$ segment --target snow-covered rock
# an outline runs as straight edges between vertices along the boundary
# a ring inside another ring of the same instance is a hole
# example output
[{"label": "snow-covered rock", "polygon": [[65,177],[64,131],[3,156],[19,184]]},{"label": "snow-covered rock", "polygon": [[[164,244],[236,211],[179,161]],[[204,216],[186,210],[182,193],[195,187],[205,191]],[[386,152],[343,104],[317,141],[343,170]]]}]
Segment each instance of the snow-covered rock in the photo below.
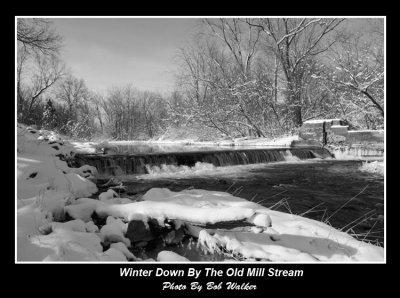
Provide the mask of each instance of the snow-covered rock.
[{"label": "snow-covered rock", "polygon": [[117,249],[113,247],[110,247],[110,248],[99,256],[100,257],[100,261],[105,262],[126,262],[127,260],[127,258],[124,253]]},{"label": "snow-covered rock", "polygon": [[103,202],[110,200],[114,198],[117,198],[118,196],[118,195],[114,190],[110,189],[107,190],[107,191],[100,194],[99,196],[99,200]]},{"label": "snow-covered rock", "polygon": [[115,219],[114,217],[110,216],[108,217],[107,218],[106,225],[105,225],[100,229],[100,233],[104,238],[105,241],[114,242],[120,242],[124,243],[127,247],[131,246],[130,240],[129,239],[125,237],[125,235],[127,231],[127,224],[122,222],[120,219]]},{"label": "snow-covered rock", "polygon": [[99,232],[99,228],[92,222],[94,221],[90,221],[85,223],[85,228],[87,232],[91,233],[95,233]]},{"label": "snow-covered rock", "polygon": [[174,252],[170,251],[162,251],[158,253],[157,257],[157,261],[160,262],[190,262],[188,259],[182,256],[181,256]]},{"label": "snow-covered rock", "polygon": [[110,246],[110,248],[114,248],[114,249],[118,250],[123,253],[128,260],[133,260],[138,261],[142,259],[140,259],[135,257],[128,249],[125,243],[121,242],[116,242],[118,243],[112,243]]},{"label": "snow-covered rock", "polygon": [[80,198],[75,201],[74,204],[69,205],[64,207],[65,213],[69,215],[71,218],[76,219],[80,219],[84,221],[84,222],[88,222],[92,221],[92,216],[96,209],[99,202],[100,201],[92,199],[86,198]]},{"label": "snow-covered rock", "polygon": [[75,219],[77,220],[73,220],[66,222],[51,222],[39,227],[39,231],[44,234],[48,234],[52,232],[56,232],[59,230],[67,230],[81,232],[86,232],[86,227],[85,223],[81,220],[79,219]]}]

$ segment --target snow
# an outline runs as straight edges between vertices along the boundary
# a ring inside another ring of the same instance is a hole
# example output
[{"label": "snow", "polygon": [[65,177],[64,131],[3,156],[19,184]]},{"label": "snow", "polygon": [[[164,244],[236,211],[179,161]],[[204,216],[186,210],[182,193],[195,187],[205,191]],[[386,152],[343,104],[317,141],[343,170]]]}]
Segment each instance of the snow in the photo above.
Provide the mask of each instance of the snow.
[{"label": "snow", "polygon": [[118,250],[122,253],[123,253],[127,260],[133,260],[137,261],[141,260],[141,259],[134,256],[128,249],[125,243],[121,242],[116,242],[118,243],[113,243],[110,245],[110,249],[111,248]]},{"label": "snow", "polygon": [[[126,236],[128,223],[132,219],[146,221],[150,218],[157,219],[160,225],[164,225],[166,219],[173,220],[176,228],[181,227],[190,235],[198,238],[198,244],[203,250],[213,253],[227,253],[245,260],[257,260],[283,262],[384,262],[384,249],[358,240],[321,222],[269,209],[250,201],[222,192],[193,189],[176,192],[167,189],[153,188],[142,197],[142,201],[133,202],[126,198],[120,198],[115,191],[110,189],[102,193],[96,198],[88,198],[97,192],[97,186],[90,180],[96,181],[97,172],[94,167],[86,166],[76,169],[68,167],[67,163],[59,159],[59,153],[67,158],[74,154],[71,144],[60,139],[58,135],[48,131],[38,131],[18,124],[17,185],[17,228],[16,233],[18,262],[115,262],[139,261],[148,262],[155,260],[137,258],[129,250],[131,243]],[[244,220],[255,225],[245,229],[205,229],[203,225],[227,221],[240,221]],[[164,250],[157,255],[157,262],[189,262],[188,259],[173,252]],[[94,213],[100,218],[106,218],[106,224],[100,228],[92,221]],[[379,167],[372,163],[368,167]],[[293,157],[288,154],[287,157],[290,161]],[[56,143],[58,149],[52,148]],[[289,137],[285,142],[294,139]]]},{"label": "snow", "polygon": [[104,241],[115,242],[121,242],[125,244],[128,248],[131,244],[129,239],[123,236],[126,234],[128,224],[124,223],[119,219],[117,219],[111,216],[107,217],[106,225],[105,225],[100,229],[100,233]]},{"label": "snow", "polygon": [[351,131],[348,131],[349,134],[353,134],[364,133],[364,132],[369,133],[371,132],[384,134],[384,130],[355,130]]},{"label": "snow", "polygon": [[66,162],[60,161],[57,157],[26,154],[21,153],[17,158],[17,175],[18,191],[17,195],[19,199],[23,199],[38,195],[41,190],[50,189],[68,192],[77,196],[88,196],[98,191],[97,188],[93,182],[72,171],[80,172],[80,169],[72,169],[67,166]]},{"label": "snow", "polygon": [[[128,221],[135,220],[141,220],[144,218],[155,218],[161,223],[166,219],[175,219],[199,224],[214,223],[221,221],[240,220],[246,219],[254,215],[254,210],[249,208],[225,206],[219,206],[209,202],[192,202],[193,206],[183,202],[178,204],[170,201],[166,202],[159,202],[145,201],[126,204],[97,204],[96,213],[100,216],[111,215],[115,217],[122,217]],[[200,205],[204,203],[204,207]]]},{"label": "snow", "polygon": [[332,125],[331,128],[344,128],[348,129],[349,126],[341,125]]},{"label": "snow", "polygon": [[260,213],[257,214],[257,213],[252,216],[252,217],[248,219],[249,222],[255,224],[256,226],[263,227],[271,227],[271,223],[272,223],[270,216],[268,214]]},{"label": "snow", "polygon": [[91,142],[71,142],[71,144],[76,152],[79,153],[83,153],[92,154],[97,153],[98,149],[97,148],[97,144],[99,143]]},{"label": "snow", "polygon": [[90,221],[85,223],[85,228],[87,232],[91,233],[95,233],[99,232],[99,228],[92,222],[94,221]]},{"label": "snow", "polygon": [[171,251],[161,251],[157,256],[157,261],[160,262],[189,262],[189,260],[188,259],[177,254]]},{"label": "snow", "polygon": [[[275,261],[314,261],[318,260],[327,261],[340,261],[344,262],[359,261],[381,261],[383,258],[383,249],[367,243],[361,242],[344,233],[340,232],[332,227],[320,222],[298,216],[275,211],[259,206],[255,211],[259,214],[269,215],[270,219],[266,225],[272,224],[272,229],[267,229],[262,233],[253,233],[221,231],[217,231],[211,238],[207,236],[211,247],[215,248],[217,242],[219,247],[224,246],[227,250],[239,253],[247,258],[258,258],[269,259]],[[206,198],[213,203],[217,202],[221,203],[222,198],[229,203],[233,203],[237,206],[255,208],[255,204],[242,199],[233,197],[227,194],[223,195],[217,192],[212,192],[197,190],[188,191],[202,196],[202,201]],[[165,191],[161,197],[161,192],[158,193],[152,189],[152,199],[155,200],[162,198],[167,199]],[[174,195],[170,193],[170,197],[174,198],[175,201],[182,196],[185,191]],[[204,240],[205,230],[200,230],[199,240],[200,244]],[[271,234],[279,236],[274,240],[269,239]]]},{"label": "snow", "polygon": [[218,147],[227,148],[252,146],[259,147],[290,147],[293,141],[297,141],[301,140],[298,135],[289,135],[277,138],[239,138],[230,140],[212,141],[194,141],[189,139],[183,140],[176,140],[172,141],[164,140],[134,141],[113,141],[91,142],[71,142],[71,147],[78,153],[84,153],[91,154],[98,153],[101,148],[112,148],[113,146],[124,145],[146,145],[150,146],[155,145],[159,146],[174,147],[180,148],[181,147]]},{"label": "snow", "polygon": [[76,219],[80,219],[84,221],[84,222],[88,222],[92,221],[92,215],[95,211],[98,204],[98,200],[91,199],[87,198],[81,198],[76,200],[73,204],[69,205],[64,208],[65,213],[69,215],[71,218]]},{"label": "snow", "polygon": [[304,124],[308,123],[310,124],[314,124],[328,122],[338,121],[342,121],[342,119],[317,119],[315,120],[308,120],[303,123]]},{"label": "snow", "polygon": [[82,220],[76,219],[78,220],[73,220],[66,222],[51,222],[39,227],[39,231],[43,234],[48,234],[52,232],[56,232],[60,230],[67,230],[81,232],[86,232],[86,224]]},{"label": "snow", "polygon": [[112,199],[118,197],[118,195],[114,190],[110,189],[108,190],[106,191],[108,192],[104,192],[99,195],[99,200],[104,202]]},{"label": "snow", "polygon": [[77,197],[88,196],[98,191],[95,184],[80,175],[89,173],[91,177],[96,175],[95,169],[87,166],[79,169],[70,168],[65,161],[60,160],[59,155],[69,158],[73,155],[73,150],[71,145],[63,140],[53,132],[42,130],[37,130],[18,124],[17,129],[17,170],[16,174],[17,188],[17,261],[38,261],[43,260],[50,261],[81,260],[96,259],[93,254],[101,250],[100,238],[92,233],[86,233],[86,228],[84,222],[79,220],[62,223],[65,218],[64,206],[71,204]]},{"label": "snow", "polygon": [[373,162],[364,162],[362,165],[359,169],[360,171],[378,174],[380,175],[384,175],[385,171],[385,166],[383,161],[375,161]]},{"label": "snow", "polygon": [[126,262],[127,260],[127,259],[123,252],[113,247],[110,247],[109,249],[100,255],[100,261],[107,262]]}]

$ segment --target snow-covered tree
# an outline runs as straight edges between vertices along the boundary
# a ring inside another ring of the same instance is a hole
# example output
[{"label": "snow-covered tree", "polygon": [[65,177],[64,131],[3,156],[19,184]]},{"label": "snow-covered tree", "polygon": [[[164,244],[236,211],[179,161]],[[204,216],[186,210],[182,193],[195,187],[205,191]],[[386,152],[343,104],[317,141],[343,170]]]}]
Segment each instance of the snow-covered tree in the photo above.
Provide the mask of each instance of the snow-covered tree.
[{"label": "snow-covered tree", "polygon": [[294,126],[301,126],[303,121],[303,114],[304,106],[303,102],[304,94],[304,89],[307,83],[306,77],[309,72],[312,65],[317,57],[328,50],[336,41],[335,29],[342,23],[343,19],[303,18],[268,18],[266,19],[246,19],[246,23],[262,30],[265,43],[269,48],[273,50],[280,63],[280,66],[283,73],[286,87],[286,102],[288,106],[290,115]]}]

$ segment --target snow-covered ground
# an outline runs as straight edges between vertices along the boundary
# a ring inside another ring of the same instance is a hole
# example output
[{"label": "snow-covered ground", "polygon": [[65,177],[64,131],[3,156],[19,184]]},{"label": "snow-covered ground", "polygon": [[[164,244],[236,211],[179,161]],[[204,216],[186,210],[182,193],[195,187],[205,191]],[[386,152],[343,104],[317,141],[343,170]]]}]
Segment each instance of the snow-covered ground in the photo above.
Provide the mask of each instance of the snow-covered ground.
[{"label": "snow-covered ground", "polygon": [[[95,185],[97,172],[95,168],[87,165],[77,169],[68,167],[67,163],[59,158],[71,157],[77,145],[65,142],[52,132],[30,129],[22,125],[17,126],[17,169],[16,210],[17,216],[16,245],[17,249],[16,260],[20,262],[62,262],[122,262],[131,261],[190,262],[186,258],[168,250],[161,251],[155,260],[138,258],[129,249],[132,244],[127,234],[129,222],[133,220],[142,221],[147,227],[149,219],[155,219],[161,227],[165,225],[166,219],[173,222],[175,229],[184,229],[185,233],[198,239],[198,246],[211,253],[228,253],[249,261],[256,260],[283,262],[384,262],[384,249],[358,240],[321,222],[290,214],[271,210],[257,204],[227,193],[196,189],[174,192],[167,189],[153,188],[144,195],[141,201],[132,201],[126,198],[121,198],[112,190],[102,193],[96,198],[88,198],[99,191]],[[204,225],[223,221],[244,221],[253,225],[251,227],[230,229],[205,229]],[[92,215],[106,219],[104,226],[97,226]]]}]

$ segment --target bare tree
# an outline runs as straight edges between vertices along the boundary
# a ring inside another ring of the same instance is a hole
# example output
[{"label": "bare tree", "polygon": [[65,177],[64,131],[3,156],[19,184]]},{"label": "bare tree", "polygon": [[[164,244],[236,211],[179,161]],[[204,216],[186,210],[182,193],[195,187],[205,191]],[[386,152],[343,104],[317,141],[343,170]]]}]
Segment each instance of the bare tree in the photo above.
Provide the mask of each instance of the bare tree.
[{"label": "bare tree", "polygon": [[363,27],[363,31],[344,30],[339,40],[327,53],[326,58],[319,72],[314,72],[313,77],[320,89],[326,91],[331,99],[330,113],[334,113],[338,117],[345,119],[355,127],[373,129],[382,128],[384,121],[384,73],[383,22],[379,19],[373,22],[369,19],[359,21],[358,25]]},{"label": "bare tree", "polygon": [[58,86],[56,93],[57,98],[63,101],[67,104],[69,111],[69,119],[75,121],[79,121],[79,110],[80,104],[85,103],[88,96],[88,90],[83,79],[79,79],[70,74],[69,73],[61,83]]},{"label": "bare tree", "polygon": [[250,78],[249,77],[254,56],[256,56],[260,39],[261,29],[245,23],[240,19],[226,19],[222,18],[218,20],[205,19],[203,23],[207,24],[213,35],[219,39],[229,50],[233,56],[236,63],[245,81]]},{"label": "bare tree", "polygon": [[59,35],[51,28],[52,22],[46,19],[32,18],[17,18],[17,39],[19,43],[21,43],[25,50],[30,53],[33,52],[39,52],[45,55],[53,55],[58,53],[62,45],[62,37]]},{"label": "bare tree", "polygon": [[314,18],[310,19],[304,18],[276,18],[274,19],[246,19],[245,22],[250,25],[261,29],[264,34],[265,41],[267,45],[272,46],[279,61],[286,80],[287,90],[287,99],[293,123],[296,126],[301,126],[303,121],[302,116],[302,101],[304,86],[304,75],[308,70],[308,66],[314,60],[316,56],[328,50],[336,41],[332,33],[344,19],[328,19]]},{"label": "bare tree", "polygon": [[249,86],[253,85],[255,63],[258,53],[261,29],[250,26],[238,19],[206,19],[202,21],[205,31],[200,34],[194,43],[180,50],[181,72],[180,81],[181,93],[190,101],[186,104],[187,110],[176,112],[177,115],[186,117],[188,121],[196,121],[215,129],[228,136],[233,132],[242,135],[248,135],[254,132],[260,136],[264,135],[262,130],[259,126],[259,121],[255,115],[255,105],[253,101],[258,99],[240,93]]},{"label": "bare tree", "polygon": [[60,49],[62,45],[62,39],[51,27],[51,22],[45,19],[29,18],[17,18],[17,39],[18,43],[17,54],[17,71],[16,75],[17,81],[17,97],[18,117],[19,121],[31,121],[33,111],[41,100],[45,93],[47,93],[64,74],[65,67],[58,55]]},{"label": "bare tree", "polygon": [[22,73],[26,58],[25,54],[22,54],[18,62],[17,73],[17,93],[19,101],[19,109],[23,116],[22,118],[26,120],[29,116],[35,104],[40,101],[41,97],[64,75],[65,67],[58,57],[52,56],[47,57],[37,54],[34,55],[34,63],[33,67],[34,69],[32,73],[30,83],[23,86]]},{"label": "bare tree", "polygon": [[100,125],[101,133],[103,136],[104,130],[103,118],[102,107],[102,103],[104,99],[102,95],[98,93],[91,92],[90,100],[92,105],[93,105],[95,113]]},{"label": "bare tree", "polygon": [[369,100],[372,105],[378,110],[383,118],[384,114],[383,98],[384,92],[384,68],[383,45],[383,40],[373,44],[371,40],[365,41],[359,37],[343,40],[337,50],[332,51],[331,58],[334,65],[336,74],[333,79],[335,83],[346,87],[352,90],[357,94],[361,95]]},{"label": "bare tree", "polygon": [[17,52],[17,75],[16,73],[17,79],[17,108],[20,113],[22,113],[23,106],[26,98],[27,96],[24,91],[24,87],[22,82],[23,78],[24,70],[28,57],[28,53],[22,48]]}]

